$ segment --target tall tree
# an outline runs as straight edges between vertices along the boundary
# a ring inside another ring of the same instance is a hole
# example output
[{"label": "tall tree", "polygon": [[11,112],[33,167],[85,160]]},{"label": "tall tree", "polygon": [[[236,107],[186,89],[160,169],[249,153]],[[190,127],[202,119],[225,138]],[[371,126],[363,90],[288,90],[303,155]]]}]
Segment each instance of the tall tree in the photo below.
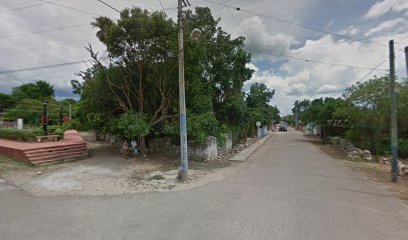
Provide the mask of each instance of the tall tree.
[{"label": "tall tree", "polygon": [[29,83],[13,88],[12,93],[13,98],[17,100],[26,99],[34,99],[39,100],[48,99],[54,97],[54,90],[53,86],[49,83],[45,81],[40,80],[33,83]]}]

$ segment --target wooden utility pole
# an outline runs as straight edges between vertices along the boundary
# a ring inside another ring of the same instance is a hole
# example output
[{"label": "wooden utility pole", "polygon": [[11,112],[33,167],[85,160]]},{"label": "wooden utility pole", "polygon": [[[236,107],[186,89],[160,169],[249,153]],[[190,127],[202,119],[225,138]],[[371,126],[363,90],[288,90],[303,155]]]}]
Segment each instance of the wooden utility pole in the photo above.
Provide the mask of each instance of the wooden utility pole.
[{"label": "wooden utility pole", "polygon": [[179,172],[177,177],[182,181],[188,180],[188,164],[187,141],[187,124],[185,96],[185,91],[184,68],[184,46],[183,44],[184,32],[182,7],[186,0],[178,0],[178,25],[179,29],[178,34],[178,52],[179,74],[179,100],[180,122],[180,159],[181,163]]},{"label": "wooden utility pole", "polygon": [[389,47],[390,69],[390,116],[391,124],[390,122],[391,132],[391,151],[392,155],[391,168],[391,182],[397,182],[398,172],[398,144],[397,137],[398,139],[397,120],[396,98],[395,87],[395,65],[394,58],[395,60],[394,49],[394,41],[390,39],[389,43]]}]

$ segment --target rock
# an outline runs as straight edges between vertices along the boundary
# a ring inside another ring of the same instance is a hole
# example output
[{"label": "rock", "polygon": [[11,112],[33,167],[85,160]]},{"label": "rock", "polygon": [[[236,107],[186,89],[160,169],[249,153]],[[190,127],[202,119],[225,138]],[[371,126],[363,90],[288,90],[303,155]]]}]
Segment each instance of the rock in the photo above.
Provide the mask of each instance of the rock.
[{"label": "rock", "polygon": [[404,164],[399,161],[398,160],[399,172],[400,170],[399,175],[402,177],[408,175],[408,165],[406,164]]},{"label": "rock", "polygon": [[362,153],[362,157],[365,159],[363,160],[370,161],[373,159],[371,152],[368,150],[364,150]]},{"label": "rock", "polygon": [[380,157],[380,163],[384,164],[388,164],[389,162],[389,158],[384,156]]}]

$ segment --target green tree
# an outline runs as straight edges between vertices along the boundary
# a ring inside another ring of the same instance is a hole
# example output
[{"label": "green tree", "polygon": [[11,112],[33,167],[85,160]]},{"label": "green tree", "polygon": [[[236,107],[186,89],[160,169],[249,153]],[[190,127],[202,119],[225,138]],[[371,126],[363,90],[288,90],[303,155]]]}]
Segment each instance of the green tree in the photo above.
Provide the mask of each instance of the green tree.
[{"label": "green tree", "polygon": [[[345,101],[345,105],[337,111],[336,116],[343,119],[347,120],[347,130],[345,133],[345,137],[361,148],[368,149],[375,153],[379,153],[383,152],[388,148],[387,145],[389,133],[389,95],[388,88],[389,82],[386,77],[375,78],[363,83],[360,83],[347,89],[344,95]],[[397,84],[396,88],[400,90],[400,85]]]},{"label": "green tree", "polygon": [[[97,37],[106,47],[111,61],[107,65],[89,45],[87,48],[93,60],[93,66],[79,74],[84,81],[72,81],[74,92],[82,94],[75,113],[88,125],[100,132],[113,131],[109,119],[116,118],[128,112],[138,113],[146,119],[151,134],[155,136],[172,134],[173,137],[178,135],[178,131],[174,131],[178,125],[178,83],[177,58],[178,54],[177,37],[177,24],[161,12],[151,12],[137,8],[123,10],[120,19],[115,21],[105,17],[99,17],[92,24],[97,30]],[[199,141],[210,135],[221,136],[228,127],[240,130],[249,123],[251,119],[242,89],[244,82],[250,79],[253,71],[246,66],[250,61],[250,54],[244,51],[244,37],[233,38],[219,27],[219,19],[214,19],[209,8],[197,7],[194,12],[190,10],[185,11],[185,68],[187,115],[189,139]],[[188,35],[195,28],[202,30],[202,37],[197,41],[189,40]],[[141,136],[140,147],[144,148],[144,136]]]},{"label": "green tree", "polygon": [[248,108],[252,113],[254,122],[253,123],[257,121],[261,121],[263,125],[269,125],[278,113],[276,108],[268,104],[273,98],[275,90],[270,91],[264,83],[255,83],[251,85],[249,93],[246,100]]},{"label": "green tree", "polygon": [[21,100],[22,99],[34,99],[38,100],[49,99],[53,97],[54,97],[54,90],[52,85],[47,82],[40,80],[33,83],[29,83],[13,88],[12,93],[13,98],[17,101]]},{"label": "green tree", "polygon": [[0,93],[0,110],[1,112],[7,109],[14,107],[15,103],[15,102],[12,97],[12,96],[8,94]]}]

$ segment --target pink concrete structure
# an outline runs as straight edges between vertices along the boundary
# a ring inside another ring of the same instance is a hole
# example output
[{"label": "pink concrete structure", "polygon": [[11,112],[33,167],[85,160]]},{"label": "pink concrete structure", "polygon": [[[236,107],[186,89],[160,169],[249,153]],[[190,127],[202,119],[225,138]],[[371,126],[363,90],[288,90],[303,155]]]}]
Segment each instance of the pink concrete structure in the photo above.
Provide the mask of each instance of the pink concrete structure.
[{"label": "pink concrete structure", "polygon": [[86,143],[76,130],[69,130],[64,133],[64,139],[57,142],[50,142],[32,143],[12,141],[3,139],[0,139],[0,153],[11,157],[20,160],[33,164],[43,164],[66,161],[81,159],[88,157],[88,152]]}]

